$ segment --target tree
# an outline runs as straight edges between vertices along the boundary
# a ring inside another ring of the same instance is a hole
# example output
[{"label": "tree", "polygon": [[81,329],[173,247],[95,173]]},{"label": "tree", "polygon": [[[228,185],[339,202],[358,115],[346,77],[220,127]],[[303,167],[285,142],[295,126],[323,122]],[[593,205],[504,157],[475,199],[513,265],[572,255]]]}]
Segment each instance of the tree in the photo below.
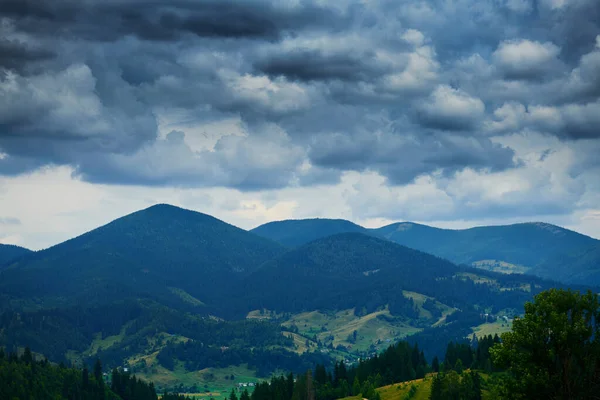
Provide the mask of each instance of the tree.
[{"label": "tree", "polygon": [[360,383],[357,376],[354,379],[352,390],[352,395],[356,396],[361,393],[361,388]]},{"label": "tree", "polygon": [[436,355],[433,359],[432,364],[432,370],[435,372],[439,372],[440,369],[439,360],[437,356]]},{"label": "tree", "polygon": [[460,374],[463,372],[464,368],[464,367],[463,363],[461,359],[458,359],[456,362],[456,363],[454,368],[457,373]]},{"label": "tree", "polygon": [[96,359],[96,361],[94,365],[94,376],[97,382],[99,383],[103,383],[102,374],[102,365],[100,360],[98,359]]},{"label": "tree", "polygon": [[229,400],[238,400],[237,395],[235,393],[234,389],[232,389],[230,394],[229,396]]},{"label": "tree", "polygon": [[27,364],[31,364],[33,361],[33,356],[31,351],[29,347],[25,347],[25,349],[22,357],[23,361]]},{"label": "tree", "polygon": [[429,398],[429,400],[438,400],[442,399],[442,375],[440,374],[436,374],[433,378],[431,386],[431,390]]},{"label": "tree", "polygon": [[568,290],[552,289],[535,295],[534,302],[525,303],[525,317],[514,319],[513,330],[502,335],[502,342],[496,345],[490,350],[494,363],[499,366],[506,367],[509,373],[509,378],[504,388],[503,398],[514,399],[572,399],[595,398],[600,388],[600,306],[598,295],[589,291],[585,294]]}]

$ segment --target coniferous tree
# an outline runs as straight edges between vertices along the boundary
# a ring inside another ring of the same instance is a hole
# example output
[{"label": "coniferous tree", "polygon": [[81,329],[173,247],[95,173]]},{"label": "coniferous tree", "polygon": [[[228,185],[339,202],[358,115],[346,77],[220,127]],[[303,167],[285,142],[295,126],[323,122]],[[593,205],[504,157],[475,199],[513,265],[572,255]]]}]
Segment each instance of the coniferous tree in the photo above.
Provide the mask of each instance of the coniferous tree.
[{"label": "coniferous tree", "polygon": [[433,359],[432,364],[432,370],[437,373],[440,369],[439,360],[437,356],[436,355]]}]

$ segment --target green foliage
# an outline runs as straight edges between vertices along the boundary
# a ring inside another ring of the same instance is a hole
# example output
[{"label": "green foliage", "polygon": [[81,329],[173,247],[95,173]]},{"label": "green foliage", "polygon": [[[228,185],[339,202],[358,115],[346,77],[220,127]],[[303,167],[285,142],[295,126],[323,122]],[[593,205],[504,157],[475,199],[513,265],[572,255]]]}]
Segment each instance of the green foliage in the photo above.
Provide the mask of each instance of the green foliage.
[{"label": "green foliage", "polygon": [[472,372],[458,373],[454,371],[436,374],[433,378],[429,400],[482,400],[481,379],[477,372]]},{"label": "green foliage", "polygon": [[409,400],[414,398],[418,390],[417,388],[418,387],[413,384],[412,384],[407,394],[405,395],[404,400]]},{"label": "green foliage", "polygon": [[[0,399],[57,399],[122,400],[130,400],[119,397],[104,385],[101,375],[99,380],[93,375],[89,375],[86,370],[81,370],[52,365],[47,360],[35,361],[30,350],[26,349],[22,356],[18,357],[14,354],[6,354],[0,349]],[[140,397],[134,400],[155,400],[150,397],[144,398]]]},{"label": "green foliage", "polygon": [[575,399],[594,398],[600,388],[600,307],[598,295],[591,292],[584,294],[578,292],[553,289],[539,294],[535,297],[535,301],[525,304],[525,317],[514,320],[513,331],[502,335],[502,342],[491,349],[495,364],[507,367],[510,374],[503,392],[504,398],[517,399],[543,398],[548,399]]},{"label": "green foliage", "polygon": [[[402,382],[418,378],[423,378],[424,372],[428,367],[422,353],[417,346],[411,346],[405,342],[401,342],[396,345],[389,347],[383,354],[362,361],[354,367],[348,369],[343,362],[339,362],[334,365],[333,372],[328,372],[323,365],[317,365],[314,374],[309,371],[303,374],[299,374],[295,383],[292,373],[286,377],[272,377],[270,384],[266,382],[259,384],[252,395],[252,400],[332,400],[346,397],[350,395],[359,395],[370,400],[380,400],[380,394],[376,389],[382,385],[387,385],[393,382]],[[418,374],[414,371],[422,371]],[[292,393],[291,397],[285,397]]]}]

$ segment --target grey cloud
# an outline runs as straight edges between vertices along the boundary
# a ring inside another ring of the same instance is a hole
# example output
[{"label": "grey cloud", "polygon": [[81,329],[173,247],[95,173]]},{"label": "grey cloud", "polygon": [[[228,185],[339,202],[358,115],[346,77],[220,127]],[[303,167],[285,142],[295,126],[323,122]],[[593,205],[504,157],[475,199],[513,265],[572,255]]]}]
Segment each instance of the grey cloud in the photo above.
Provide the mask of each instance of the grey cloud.
[{"label": "grey cloud", "polygon": [[480,170],[500,171],[519,165],[514,159],[514,152],[509,148],[494,144],[486,138],[466,138],[447,134],[414,136],[404,136],[393,134],[380,135],[364,133],[356,136],[337,134],[316,137],[308,151],[311,162],[318,166],[348,170],[363,171],[370,170],[379,172],[387,178],[390,183],[400,185],[409,183],[422,175],[438,172],[448,176],[465,168]]},{"label": "grey cloud", "polygon": [[583,139],[600,138],[600,101],[581,105],[568,105],[562,108],[561,115],[564,122],[564,127],[560,130],[559,134],[562,134],[569,138],[576,139]]},{"label": "grey cloud", "polygon": [[15,40],[9,40],[4,38],[0,38],[0,70],[4,69],[13,70],[23,73],[27,66],[29,64],[49,59],[55,56],[55,55],[52,51],[44,49],[33,48],[25,43],[19,42]]},{"label": "grey cloud", "polygon": [[0,217],[0,225],[21,225],[21,221],[17,218],[11,217]]},{"label": "grey cloud", "polygon": [[364,52],[350,51],[339,54],[325,54],[319,50],[294,49],[287,52],[278,53],[264,58],[256,62],[255,67],[261,72],[273,76],[284,76],[292,80],[309,81],[317,81],[335,79],[346,81],[353,81],[370,80],[383,75],[387,69],[373,61],[375,55],[371,52]]},{"label": "grey cloud", "polygon": [[492,56],[496,64],[505,78],[510,79],[543,80],[547,74],[559,67],[557,58],[561,49],[552,43],[548,42],[542,43],[523,39],[519,40],[502,41],[499,46]]},{"label": "grey cloud", "polygon": [[415,116],[416,120],[422,125],[429,128],[454,131],[469,130],[475,129],[481,122],[484,116],[485,106],[483,102],[479,99],[471,96],[464,92],[452,88],[448,86],[440,86],[432,93],[430,97],[422,102],[417,108]]},{"label": "grey cloud", "polygon": [[197,2],[186,0],[166,1],[162,0],[144,1],[139,0],[125,1],[95,1],[83,2],[67,0],[48,2],[41,0],[5,0],[1,14],[14,18],[19,29],[39,35],[51,33],[72,37],[82,37],[87,39],[103,41],[113,41],[125,35],[134,35],[144,40],[159,41],[172,41],[180,39],[182,34],[188,33],[202,37],[227,38],[252,38],[277,39],[282,32],[313,26],[320,26],[344,17],[336,14],[330,9],[308,2],[303,2],[297,6],[280,6],[275,3],[260,0],[243,2],[229,1],[207,1]]},{"label": "grey cloud", "polygon": [[165,138],[143,148],[131,155],[97,153],[82,159],[74,174],[88,181],[99,183],[159,186],[204,187],[225,186],[247,191],[280,188],[290,185],[295,181],[298,171],[303,159],[303,150],[288,144],[286,138],[275,131],[268,137],[249,136],[245,137],[231,135],[220,138],[212,151],[193,151],[185,141],[185,133],[178,131],[172,131]]},{"label": "grey cloud", "polygon": [[117,152],[130,153],[157,136],[156,122],[150,111],[143,107],[119,80],[114,81],[109,96],[98,97],[102,86],[87,65],[79,64],[55,73],[51,72],[26,78],[14,75],[0,81],[0,151],[9,155],[0,161],[1,172],[5,174],[19,174],[45,164],[63,165],[67,164],[76,165],[91,152]]},{"label": "grey cloud", "polygon": [[[68,165],[85,181],[134,185],[225,186],[249,190],[335,183],[345,171],[378,171],[392,184],[403,185],[422,175],[450,176],[462,170],[501,171],[522,166],[511,148],[496,145],[493,138],[532,128],[565,139],[597,139],[596,99],[600,91],[600,60],[593,32],[596,1],[580,0],[554,10],[541,4],[515,0],[498,2],[454,1],[317,2],[233,1],[74,1],[4,1],[1,13],[10,36],[0,44],[14,55],[4,60],[11,72],[0,79],[0,174],[12,175],[31,171],[46,165]],[[190,145],[195,125],[233,116],[248,127],[247,138],[216,131],[212,137],[221,137],[213,147],[200,150]],[[185,131],[164,137],[166,119]],[[24,66],[41,62],[45,68],[25,71]],[[578,19],[582,21],[583,33],[574,31]],[[282,135],[268,133],[275,126]],[[561,39],[554,30],[568,33]]]}]

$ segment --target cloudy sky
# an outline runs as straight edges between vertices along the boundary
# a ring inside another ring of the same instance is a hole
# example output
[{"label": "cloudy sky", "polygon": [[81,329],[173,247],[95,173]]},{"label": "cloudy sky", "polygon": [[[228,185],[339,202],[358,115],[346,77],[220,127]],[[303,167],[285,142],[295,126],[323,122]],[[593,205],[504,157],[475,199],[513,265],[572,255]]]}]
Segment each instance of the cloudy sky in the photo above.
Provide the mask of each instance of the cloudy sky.
[{"label": "cloudy sky", "polygon": [[236,2],[227,0],[0,0],[0,241],[40,249],[82,233],[125,214],[162,201],[205,212],[247,229],[277,219],[316,217],[346,218],[370,227],[405,220],[452,228],[531,221],[551,222],[600,238],[600,3],[596,0],[245,0]]}]

